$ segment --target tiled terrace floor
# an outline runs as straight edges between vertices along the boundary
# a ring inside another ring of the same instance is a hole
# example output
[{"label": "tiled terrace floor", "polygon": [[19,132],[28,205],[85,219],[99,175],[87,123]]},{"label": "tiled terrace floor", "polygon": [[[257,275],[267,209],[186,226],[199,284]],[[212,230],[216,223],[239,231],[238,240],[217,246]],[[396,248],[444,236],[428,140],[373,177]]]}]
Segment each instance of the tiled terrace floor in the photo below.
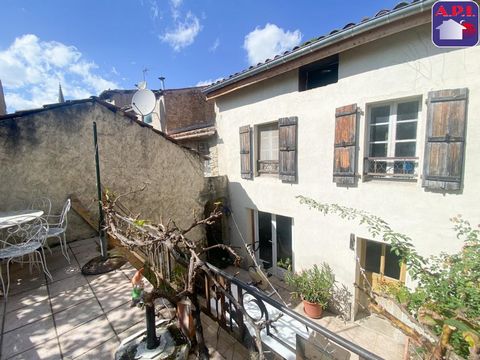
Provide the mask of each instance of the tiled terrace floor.
[{"label": "tiled terrace floor", "polygon": [[[343,321],[340,317],[327,312],[319,319],[312,319],[320,325],[327,328],[346,339],[368,350],[385,359],[392,360],[400,360],[404,358],[405,336],[389,324],[386,320],[374,315],[369,316],[355,322],[347,321]],[[300,314],[304,315],[302,302],[292,300],[289,291],[284,281],[273,276],[268,279],[276,288],[280,295],[290,308],[292,308]],[[247,272],[241,269],[230,267],[225,270],[235,275],[240,279],[247,283],[251,280]],[[280,302],[280,299],[273,293],[272,298]]]},{"label": "tiled terrace floor", "polygon": [[[7,304],[0,297],[1,352],[0,359],[93,359],[97,360],[111,359],[120,341],[144,328],[144,311],[137,308],[130,308],[130,279],[135,270],[128,263],[120,269],[107,274],[94,276],[83,276],[79,269],[90,259],[98,255],[93,238],[70,243],[69,248],[71,260],[70,265],[62,255],[59,248],[55,248],[52,255],[47,253],[47,265],[53,277],[53,282],[47,281],[46,277],[36,269],[31,275],[27,265],[23,268],[12,266],[11,283]],[[207,322],[204,326],[206,334],[206,341],[213,358],[224,359],[219,353],[225,353],[229,359],[244,359],[245,351],[240,344],[233,346],[235,341],[222,330],[218,331],[214,322]]]}]

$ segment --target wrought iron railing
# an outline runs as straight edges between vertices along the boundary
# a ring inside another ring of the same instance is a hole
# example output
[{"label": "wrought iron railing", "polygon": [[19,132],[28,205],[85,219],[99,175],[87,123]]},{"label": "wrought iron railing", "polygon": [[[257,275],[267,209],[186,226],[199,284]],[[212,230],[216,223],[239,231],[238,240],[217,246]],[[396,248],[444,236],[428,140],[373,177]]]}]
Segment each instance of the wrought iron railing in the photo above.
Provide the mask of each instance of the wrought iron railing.
[{"label": "wrought iron railing", "polygon": [[261,174],[278,174],[279,170],[279,164],[278,160],[258,160],[258,172]]},{"label": "wrought iron railing", "polygon": [[[274,352],[285,358],[285,353],[279,352],[279,347],[296,354],[296,336],[302,336],[308,338],[310,331],[316,332],[322,339],[323,347],[319,349],[322,353],[322,358],[339,359],[345,359],[345,351],[358,355],[360,359],[373,359],[378,360],[382,358],[333,332],[276,301],[260,290],[217,268],[210,264],[207,264],[210,270],[216,274],[218,282],[224,286],[228,291],[244,308],[249,317],[256,322],[265,320],[265,328],[262,332],[262,341]],[[204,292],[203,311],[217,322],[223,328],[238,340],[244,344],[249,342],[248,338],[254,334],[247,321],[245,321],[242,314],[228,298],[221,292],[216,290],[214,285],[208,281],[208,277],[204,277],[205,281],[202,285]],[[273,343],[280,345],[276,347]],[[274,319],[278,319],[270,323]]]},{"label": "wrought iron railing", "polygon": [[364,165],[364,175],[368,178],[388,178],[411,179],[416,179],[418,176],[418,157],[366,157]]},{"label": "wrought iron railing", "polygon": [[[261,335],[262,343],[272,351],[284,358],[287,352],[294,356],[298,350],[297,345],[297,337],[308,339],[312,331],[317,333],[321,338],[322,348],[317,347],[322,354],[322,358],[335,359],[346,359],[345,354],[355,353],[362,359],[380,360],[382,358],[331,331],[278,302],[252,285],[247,284],[234,276],[219,269],[208,263],[204,264],[215,277],[210,277],[200,268],[196,280],[197,293],[200,297],[200,303],[203,311],[240,342],[248,347],[255,348],[255,342],[253,338],[256,334],[250,320],[256,323],[262,322],[264,326]],[[143,263],[147,262],[150,268],[154,269],[157,279],[161,279],[174,286],[178,282],[179,266],[185,270],[188,265],[188,259],[183,259],[180,253],[176,253],[162,242],[149,243],[146,235],[154,228],[146,224],[139,227],[124,217],[116,214],[116,232],[108,234],[113,236],[125,247],[134,251],[135,256],[140,258]],[[221,286],[224,290],[220,290],[217,286]]]}]

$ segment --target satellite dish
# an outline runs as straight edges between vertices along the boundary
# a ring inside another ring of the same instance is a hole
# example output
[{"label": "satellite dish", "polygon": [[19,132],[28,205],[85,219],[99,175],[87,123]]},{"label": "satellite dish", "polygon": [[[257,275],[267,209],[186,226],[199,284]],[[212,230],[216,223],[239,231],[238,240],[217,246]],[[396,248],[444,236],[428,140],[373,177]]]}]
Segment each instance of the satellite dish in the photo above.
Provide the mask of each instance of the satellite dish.
[{"label": "satellite dish", "polygon": [[136,85],[139,90],[142,90],[147,88],[147,84],[146,81],[142,81],[137,84]]},{"label": "satellite dish", "polygon": [[133,96],[131,105],[133,110],[139,115],[144,116],[149,114],[153,112],[156,102],[155,94],[151,90],[145,89],[141,89],[136,92]]}]

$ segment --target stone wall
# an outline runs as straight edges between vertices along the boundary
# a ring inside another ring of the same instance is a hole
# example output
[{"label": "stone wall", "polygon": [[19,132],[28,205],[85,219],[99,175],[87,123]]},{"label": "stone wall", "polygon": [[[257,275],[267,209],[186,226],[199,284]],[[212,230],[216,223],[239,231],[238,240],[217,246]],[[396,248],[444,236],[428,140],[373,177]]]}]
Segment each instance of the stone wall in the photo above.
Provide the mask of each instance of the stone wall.
[{"label": "stone wall", "polygon": [[[52,213],[59,213],[69,194],[74,194],[93,212],[97,214],[95,170],[92,121],[97,122],[102,184],[119,195],[146,186],[145,190],[125,197],[123,202],[133,211],[140,214],[140,218],[156,221],[174,219],[179,226],[186,226],[193,220],[193,213],[202,214],[204,203],[200,198],[204,185],[202,163],[198,154],[183,148],[170,141],[150,127],[142,124],[92,99],[64,104],[37,112],[26,112],[23,116],[14,118],[6,117],[0,119],[0,162],[1,166],[0,199],[1,210],[23,208],[25,202],[40,194],[52,199]],[[68,240],[83,238],[96,234],[72,209],[69,216]],[[198,231],[195,237],[200,237],[202,233]]]}]

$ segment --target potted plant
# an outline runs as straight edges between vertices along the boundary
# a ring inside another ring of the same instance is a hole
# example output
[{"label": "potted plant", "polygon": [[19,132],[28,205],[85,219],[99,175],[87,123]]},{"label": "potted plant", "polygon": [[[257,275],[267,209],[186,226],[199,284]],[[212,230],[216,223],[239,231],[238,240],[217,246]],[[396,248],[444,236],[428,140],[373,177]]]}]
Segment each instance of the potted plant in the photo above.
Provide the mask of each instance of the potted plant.
[{"label": "potted plant", "polygon": [[288,272],[285,277],[286,283],[294,288],[292,296],[303,299],[304,311],[310,318],[320,318],[323,312],[332,296],[332,292],[335,279],[333,272],[327,263],[323,263],[319,266],[315,265],[311,269],[303,270],[298,273]]}]

